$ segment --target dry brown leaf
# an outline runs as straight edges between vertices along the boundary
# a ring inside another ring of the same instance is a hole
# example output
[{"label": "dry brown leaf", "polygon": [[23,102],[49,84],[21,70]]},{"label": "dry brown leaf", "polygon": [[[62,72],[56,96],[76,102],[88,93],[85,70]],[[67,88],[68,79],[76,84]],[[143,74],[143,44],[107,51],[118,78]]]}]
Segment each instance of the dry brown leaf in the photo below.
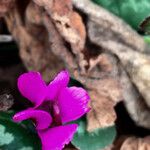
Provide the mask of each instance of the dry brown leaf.
[{"label": "dry brown leaf", "polygon": [[[128,110],[131,115],[131,117],[135,120],[137,124],[145,127],[150,128],[150,120],[148,116],[150,109],[149,110],[150,102],[150,88],[149,90],[150,84],[149,72],[150,68],[150,59],[149,54],[150,50],[144,41],[143,38],[134,31],[124,22],[119,18],[106,10],[102,7],[98,6],[89,0],[84,0],[80,1],[76,0],[73,0],[75,7],[86,14],[88,18],[87,28],[88,30],[88,36],[91,42],[95,43],[97,45],[101,48],[117,55],[124,67],[123,69],[126,73],[126,70],[131,78],[131,80],[127,75],[122,78],[126,79],[123,81],[121,76],[120,82],[123,88],[123,95]],[[131,81],[136,85],[137,89],[132,85]],[[127,80],[127,83],[123,82]]]},{"label": "dry brown leaf", "polygon": [[0,17],[4,16],[9,10],[10,12],[10,10],[14,5],[15,0],[0,0]]},{"label": "dry brown leaf", "polygon": [[[25,65],[28,69],[29,70],[33,70],[40,71],[42,74],[45,80],[48,81],[56,74],[56,69],[58,73],[62,68],[63,70],[64,66],[64,65],[60,59],[52,53],[51,49],[51,45],[49,43],[49,39],[48,35],[47,30],[44,26],[44,22],[42,26],[40,19],[44,15],[43,12],[39,13],[40,10],[41,12],[41,8],[36,8],[35,10],[35,5],[34,6],[32,2],[27,6],[29,6],[29,10],[28,7],[26,10],[30,11],[28,13],[23,13],[28,16],[24,17],[27,18],[26,25],[20,17],[19,11],[17,6],[9,13],[5,16],[5,19],[7,23],[8,27],[14,38],[17,41],[20,48],[20,55]],[[57,45],[58,43],[56,40],[54,45]],[[32,7],[35,11],[36,12],[32,13],[33,12]],[[33,21],[32,18],[36,18]],[[16,23],[14,25],[13,21],[14,22]],[[47,61],[50,60],[51,62]],[[36,7],[40,7],[38,6],[36,6]],[[30,16],[27,15],[31,14],[30,15]],[[37,14],[36,15],[36,16],[33,15]],[[57,46],[54,47],[57,48]],[[54,30],[56,29],[51,29]],[[62,44],[61,47],[63,46]]]},{"label": "dry brown leaf", "polygon": [[39,5],[37,6],[41,6],[45,8],[46,9],[51,9],[52,7],[53,0],[32,0],[37,4]]},{"label": "dry brown leaf", "polygon": [[118,102],[123,99],[122,94],[122,90],[120,85],[118,81],[117,83],[117,80],[112,78],[107,78],[99,81],[99,85],[97,86],[99,86],[99,90],[101,94],[105,96],[110,98],[112,101],[117,102]]},{"label": "dry brown leaf", "polygon": [[35,3],[39,5],[44,7],[53,20],[53,21],[62,37],[68,42],[70,43],[75,53],[76,53],[79,51],[83,50],[85,44],[86,34],[85,27],[79,14],[73,10],[72,1],[70,0],[54,0],[56,1],[49,0],[51,1],[44,0],[38,1],[40,0],[34,0]]},{"label": "dry brown leaf", "polygon": [[116,115],[114,111],[114,109],[115,103],[108,98],[102,95],[100,95],[97,93],[93,92],[89,92],[91,99],[90,105],[91,109],[91,110],[87,115],[87,119],[88,125],[87,130],[90,132],[96,129],[110,126],[114,125],[114,121],[116,120]]},{"label": "dry brown leaf", "polygon": [[121,150],[149,150],[150,148],[150,136],[146,136],[148,137],[142,138],[130,137],[126,139],[124,143],[122,145],[120,149]]},{"label": "dry brown leaf", "polygon": [[10,108],[12,107],[14,99],[13,99],[12,95],[8,94],[4,94],[0,95],[0,111],[6,111]]},{"label": "dry brown leaf", "polygon": [[[31,24],[33,26],[34,23],[34,28],[32,27],[32,29],[37,28],[36,27],[38,24],[39,26],[42,25],[43,18],[42,18],[44,15],[44,9],[43,11],[42,7],[40,7],[33,2],[32,1],[28,4],[28,8],[27,6],[25,13],[26,26],[29,26]],[[30,30],[31,25],[29,28]]]},{"label": "dry brown leaf", "polygon": [[90,0],[81,0],[83,1],[76,0],[72,0],[76,8],[81,10],[81,11],[87,15],[89,22],[87,25],[88,25],[88,35],[92,42],[93,42],[99,45],[104,48],[114,49],[113,45],[110,44],[112,43],[116,43],[116,49],[119,50],[124,48],[122,47],[127,47],[131,49],[143,52],[146,50],[146,45],[142,37],[136,33],[133,29],[120,18],[114,15],[105,9],[100,6],[97,5]]},{"label": "dry brown leaf", "polygon": [[121,68],[120,75],[120,83],[122,88],[124,100],[125,105],[129,113],[133,119],[136,123],[137,125],[142,126],[148,128],[150,128],[150,118],[149,116],[150,112],[150,108],[148,107],[143,99],[137,90],[132,83],[126,72],[122,69]]},{"label": "dry brown leaf", "polygon": [[60,16],[67,16],[71,13],[72,13],[73,6],[72,5],[72,1],[70,0],[53,0],[53,5],[52,10],[50,10],[52,14],[56,14],[55,13],[59,15]]},{"label": "dry brown leaf", "polygon": [[90,106],[91,104],[91,110],[87,115],[87,116],[88,128],[87,126],[88,131],[93,131],[93,130],[98,128],[107,127],[113,125],[116,118],[114,107],[117,103],[123,99],[122,94],[122,89],[119,82],[118,77],[119,79],[118,75],[119,71],[117,67],[117,63],[116,59],[112,55],[103,53],[96,57],[96,58],[91,55],[89,56],[93,57],[89,59],[89,67],[86,71],[86,73],[78,74],[76,71],[74,74],[75,78],[82,82],[85,86],[86,87],[88,88],[91,99]]},{"label": "dry brown leaf", "polygon": [[[68,49],[65,45],[64,41],[60,35],[59,34],[50,17],[46,16],[44,18],[44,24],[48,32],[49,43],[47,44],[50,44],[50,48],[53,53],[66,63],[70,63],[69,68],[72,69],[76,68],[76,65],[74,60],[72,56],[68,51]],[[65,62],[64,60],[65,58]]]},{"label": "dry brown leaf", "polygon": [[91,110],[87,115],[87,119],[88,125],[87,130],[89,131],[93,131],[94,129],[106,127],[114,125],[114,123],[116,119],[116,115],[114,109],[114,107],[118,101],[122,100],[122,95],[121,89],[118,83],[114,79],[109,78],[101,80],[98,82],[99,90],[98,92],[93,91],[89,91],[89,93],[91,98],[90,107],[91,105]]},{"label": "dry brown leaf", "polygon": [[52,18],[53,19],[56,26],[60,34],[64,37],[66,41],[70,43],[74,51],[74,53],[78,53],[79,51],[83,50],[85,42],[86,34],[85,27],[80,16],[77,12],[73,11],[72,2],[71,0],[56,0],[55,2],[54,0],[52,11],[49,13]]},{"label": "dry brown leaf", "polygon": [[[95,26],[95,21],[94,23],[93,20],[90,22],[89,23],[89,35],[91,39],[94,43],[99,45],[109,50],[113,53],[117,55],[124,66],[126,70],[129,74],[133,83],[134,83],[144,98],[144,99],[148,106],[150,106],[150,92],[149,94],[150,88],[150,80],[149,76],[150,72],[149,73],[150,67],[150,56],[137,51],[139,51],[139,50],[135,48],[132,47],[134,46],[129,47],[129,45],[122,44],[119,42],[115,41],[114,42],[110,35],[110,37],[108,37],[110,41],[108,41],[105,39],[104,39],[106,42],[107,43],[103,42],[103,37],[107,37],[102,35],[101,26],[102,25],[100,25]],[[143,45],[142,50],[143,52],[146,48],[146,43],[144,48],[144,46]],[[98,26],[99,26],[99,30],[98,27]],[[139,40],[138,38],[137,40]],[[142,39],[141,40],[142,42]]]},{"label": "dry brown leaf", "polygon": [[[88,26],[88,35],[91,41],[96,44],[103,48],[108,50],[112,53],[116,54],[124,66],[126,70],[129,74],[133,82],[136,86],[144,98],[148,106],[150,107],[150,80],[149,76],[150,72],[149,73],[150,67],[150,56],[146,54],[143,54],[143,52],[148,53],[150,53],[150,51],[146,44],[144,42],[143,38],[141,37],[128,26],[120,19],[111,14],[105,10],[103,8],[99,7],[88,0],[81,1],[82,5],[78,2],[74,0],[76,5],[86,13],[89,15]],[[103,15],[104,17],[105,15],[105,21],[104,19]]]}]

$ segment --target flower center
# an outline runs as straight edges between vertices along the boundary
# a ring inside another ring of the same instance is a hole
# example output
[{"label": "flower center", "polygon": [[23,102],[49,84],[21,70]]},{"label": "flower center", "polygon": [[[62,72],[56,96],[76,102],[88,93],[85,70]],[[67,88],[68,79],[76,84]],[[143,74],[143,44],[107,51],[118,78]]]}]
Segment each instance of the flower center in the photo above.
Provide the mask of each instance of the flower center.
[{"label": "flower center", "polygon": [[52,124],[50,125],[53,126],[57,126],[62,125],[60,113],[60,110],[58,106],[57,101],[51,101],[53,102],[47,101],[43,103],[38,109],[39,109],[43,110],[47,112],[52,116],[53,120]]}]

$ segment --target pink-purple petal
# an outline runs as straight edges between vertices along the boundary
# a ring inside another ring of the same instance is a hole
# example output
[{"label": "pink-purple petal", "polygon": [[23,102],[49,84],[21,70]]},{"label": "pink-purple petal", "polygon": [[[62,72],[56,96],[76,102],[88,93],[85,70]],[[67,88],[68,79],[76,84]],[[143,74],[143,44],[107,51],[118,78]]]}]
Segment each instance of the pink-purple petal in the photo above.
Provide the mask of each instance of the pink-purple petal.
[{"label": "pink-purple petal", "polygon": [[60,115],[62,123],[65,123],[76,120],[89,111],[88,103],[90,98],[89,97],[88,93],[82,88],[77,87],[73,87],[69,88],[67,87],[63,89],[62,89],[58,98],[58,104],[60,111]]},{"label": "pink-purple petal", "polygon": [[25,73],[21,75],[18,79],[18,86],[19,90],[23,96],[29,100],[33,103],[35,107],[38,107],[44,100],[46,96],[47,92],[47,88],[45,82],[43,81],[41,76],[39,72],[28,72],[30,73]]},{"label": "pink-purple petal", "polygon": [[65,144],[69,144],[69,143],[72,139],[74,134],[77,130],[78,125],[76,124],[69,124],[71,125],[59,126],[45,130],[40,130],[39,129],[38,134],[41,140],[42,144],[42,150],[62,150],[64,148]]},{"label": "pink-purple petal", "polygon": [[52,122],[52,118],[49,113],[45,112],[46,111],[39,110],[27,109],[29,110],[25,110],[18,113],[13,116],[13,120],[16,122],[19,122],[24,120],[31,119],[35,122],[36,128],[36,129],[40,130],[38,129],[47,129],[50,125]]},{"label": "pink-purple petal", "polygon": [[54,100],[56,96],[57,98],[57,95],[61,89],[67,87],[68,83],[69,83],[69,79],[70,79],[68,71],[61,71],[54,79],[48,86],[48,90],[47,99],[52,100],[53,98]]}]

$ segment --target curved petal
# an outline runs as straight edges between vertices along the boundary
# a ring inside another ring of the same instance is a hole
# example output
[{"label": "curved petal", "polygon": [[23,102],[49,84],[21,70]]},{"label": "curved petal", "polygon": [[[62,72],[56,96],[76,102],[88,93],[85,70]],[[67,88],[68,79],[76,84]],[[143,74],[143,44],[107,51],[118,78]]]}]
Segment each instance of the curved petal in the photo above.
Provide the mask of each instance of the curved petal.
[{"label": "curved petal", "polygon": [[27,109],[29,110],[25,110],[18,113],[13,116],[13,120],[16,122],[18,122],[29,119],[33,119],[34,122],[35,120],[36,128],[37,129],[47,129],[50,125],[52,122],[52,118],[49,113],[45,112],[46,111],[39,110]]},{"label": "curved petal", "polygon": [[68,71],[61,71],[54,79],[48,86],[48,92],[47,99],[51,100],[55,99],[55,98],[60,90],[61,89],[67,87],[68,83],[69,83],[69,79],[70,79]]},{"label": "curved petal", "polygon": [[88,103],[90,99],[88,93],[82,88],[76,87],[73,87],[69,88],[64,88],[61,92],[58,98],[58,105],[60,110],[60,114],[62,122],[64,123],[75,120],[79,118],[87,112],[89,111]]},{"label": "curved petal", "polygon": [[35,107],[38,107],[44,100],[46,96],[47,92],[47,88],[45,82],[43,81],[41,76],[39,72],[28,72],[30,73],[25,73],[21,75],[18,79],[18,86],[19,90],[24,97],[28,99],[33,103],[34,103]]},{"label": "curved petal", "polygon": [[73,136],[77,129],[78,125],[74,124],[69,124],[71,125],[60,126],[52,128],[46,130],[38,131],[38,133],[42,143],[42,150],[62,150],[64,148],[65,144],[67,144],[72,140]]}]

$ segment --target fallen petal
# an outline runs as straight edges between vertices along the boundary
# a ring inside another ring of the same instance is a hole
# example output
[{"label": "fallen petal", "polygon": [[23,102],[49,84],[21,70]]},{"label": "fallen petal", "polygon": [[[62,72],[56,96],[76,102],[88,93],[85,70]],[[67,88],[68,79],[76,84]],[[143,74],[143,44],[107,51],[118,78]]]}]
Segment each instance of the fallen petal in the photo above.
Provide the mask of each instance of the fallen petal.
[{"label": "fallen petal", "polygon": [[41,129],[47,129],[50,125],[52,122],[52,118],[49,113],[45,112],[46,111],[39,110],[27,109],[29,110],[25,110],[18,113],[14,115],[13,119],[15,122],[19,122],[24,120],[31,119],[34,121],[35,121],[36,127],[36,129],[40,130]]},{"label": "fallen petal", "polygon": [[42,144],[42,150],[62,150],[64,148],[65,144],[69,144],[69,143],[72,139],[74,134],[77,130],[78,125],[76,124],[69,124],[71,125],[60,126],[52,128],[46,130],[42,130],[38,131],[38,133],[40,137]]},{"label": "fallen petal", "polygon": [[21,75],[18,79],[18,86],[19,90],[24,97],[28,99],[33,103],[34,103],[34,106],[37,107],[43,102],[46,96],[47,92],[47,88],[45,82],[43,81],[41,76],[39,72],[28,72],[30,73],[25,73]]},{"label": "fallen petal", "polygon": [[60,114],[62,122],[64,123],[75,120],[79,118],[87,112],[89,111],[88,103],[90,99],[88,94],[83,88],[75,87],[70,87],[72,88],[65,87],[61,92],[58,99],[58,105],[60,110]]}]

